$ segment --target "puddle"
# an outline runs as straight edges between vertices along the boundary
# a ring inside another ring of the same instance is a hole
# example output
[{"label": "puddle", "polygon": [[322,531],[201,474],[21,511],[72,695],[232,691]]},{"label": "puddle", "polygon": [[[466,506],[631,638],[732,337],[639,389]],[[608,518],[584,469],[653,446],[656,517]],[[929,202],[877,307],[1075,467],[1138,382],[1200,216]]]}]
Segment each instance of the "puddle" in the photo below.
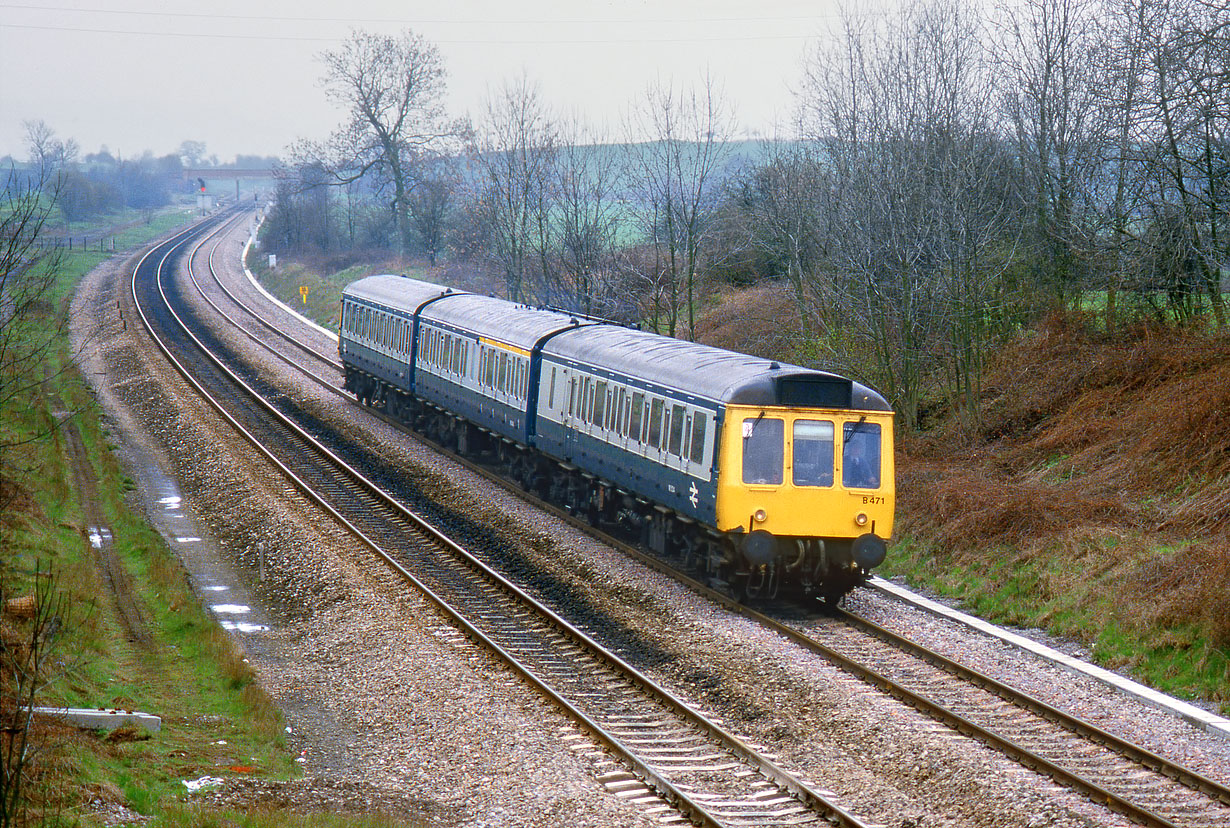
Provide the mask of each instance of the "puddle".
[{"label": "puddle", "polygon": [[104,543],[110,543],[112,539],[112,535],[109,529],[102,527],[95,527],[91,526],[89,529],[89,539],[92,547],[97,550],[101,550]]},{"label": "puddle", "polygon": [[220,620],[219,623],[222,628],[229,631],[234,631],[244,633],[268,632],[270,628],[265,625],[249,623],[250,622],[239,622],[227,620]]},{"label": "puddle", "polygon": [[[236,568],[227,551],[219,546],[213,538],[202,535],[192,516],[191,503],[183,497],[176,483],[164,470],[157,460],[137,446],[133,446],[131,456],[135,464],[133,476],[140,481],[150,519],[174,550],[176,555],[187,571],[196,591],[218,619],[219,624],[229,632],[238,635],[267,633],[271,630],[266,613],[252,594],[242,571]],[[104,528],[90,527],[91,542],[108,543],[111,534]],[[259,647],[258,638],[245,643],[245,647]],[[210,601],[225,597],[229,602],[210,605]]]}]

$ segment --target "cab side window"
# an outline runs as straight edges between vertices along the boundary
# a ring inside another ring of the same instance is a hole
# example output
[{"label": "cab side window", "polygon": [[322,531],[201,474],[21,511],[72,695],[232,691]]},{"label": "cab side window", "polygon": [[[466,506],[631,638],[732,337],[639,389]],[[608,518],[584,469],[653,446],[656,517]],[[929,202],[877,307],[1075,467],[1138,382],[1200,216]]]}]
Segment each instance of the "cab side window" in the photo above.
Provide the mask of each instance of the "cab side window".
[{"label": "cab side window", "polygon": [[756,484],[779,485],[783,479],[784,439],[784,422],[780,419],[762,417],[744,419],[742,426],[743,448],[743,466],[742,479],[745,484]]}]

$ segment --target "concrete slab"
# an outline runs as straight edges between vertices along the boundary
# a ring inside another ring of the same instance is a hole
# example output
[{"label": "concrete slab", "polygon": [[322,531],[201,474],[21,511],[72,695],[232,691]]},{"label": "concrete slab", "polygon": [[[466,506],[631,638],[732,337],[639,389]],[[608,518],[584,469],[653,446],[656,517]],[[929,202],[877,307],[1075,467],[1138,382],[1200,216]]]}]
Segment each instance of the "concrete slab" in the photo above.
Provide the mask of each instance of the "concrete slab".
[{"label": "concrete slab", "polygon": [[136,725],[152,732],[159,732],[161,728],[161,717],[147,713],[106,709],[35,707],[34,714],[62,719],[74,726],[89,729],[114,730],[126,724]]}]

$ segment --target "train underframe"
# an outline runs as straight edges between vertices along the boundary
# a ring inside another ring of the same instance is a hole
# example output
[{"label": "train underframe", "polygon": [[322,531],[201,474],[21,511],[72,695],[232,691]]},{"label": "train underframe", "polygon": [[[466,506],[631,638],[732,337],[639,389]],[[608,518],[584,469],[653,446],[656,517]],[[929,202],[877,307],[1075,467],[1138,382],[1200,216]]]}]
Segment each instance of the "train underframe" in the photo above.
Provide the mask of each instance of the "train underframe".
[{"label": "train underframe", "polygon": [[620,539],[639,546],[689,576],[740,599],[753,601],[816,598],[833,605],[852,589],[866,581],[869,573],[856,563],[850,539],[768,537],[771,547],[749,553],[749,540],[744,534],[719,532],[559,459],[553,458],[480,427],[459,416],[403,392],[367,374],[348,369],[344,388],[355,394],[362,404],[379,409],[433,442],[497,472],[521,488]]}]

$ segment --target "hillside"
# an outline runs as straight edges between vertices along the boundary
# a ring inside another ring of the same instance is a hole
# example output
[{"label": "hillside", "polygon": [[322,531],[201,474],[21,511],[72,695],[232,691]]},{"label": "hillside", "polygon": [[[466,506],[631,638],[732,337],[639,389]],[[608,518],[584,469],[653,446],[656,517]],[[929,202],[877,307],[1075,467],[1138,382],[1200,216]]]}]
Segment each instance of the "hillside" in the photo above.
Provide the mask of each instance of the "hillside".
[{"label": "hillside", "polygon": [[[1230,335],[1142,326],[1113,335],[1102,334],[1080,317],[1052,317],[1037,329],[1024,332],[997,355],[986,376],[980,427],[972,436],[944,417],[926,433],[901,435],[898,456],[898,533],[883,574],[900,576],[961,601],[977,613],[1004,623],[1038,627],[1085,643],[1096,660],[1170,692],[1203,697],[1225,708],[1230,706]],[[734,296],[707,315],[701,330],[706,341],[758,353],[773,348],[774,325],[727,325],[730,307],[760,307],[766,320],[785,310],[784,297]]]}]

